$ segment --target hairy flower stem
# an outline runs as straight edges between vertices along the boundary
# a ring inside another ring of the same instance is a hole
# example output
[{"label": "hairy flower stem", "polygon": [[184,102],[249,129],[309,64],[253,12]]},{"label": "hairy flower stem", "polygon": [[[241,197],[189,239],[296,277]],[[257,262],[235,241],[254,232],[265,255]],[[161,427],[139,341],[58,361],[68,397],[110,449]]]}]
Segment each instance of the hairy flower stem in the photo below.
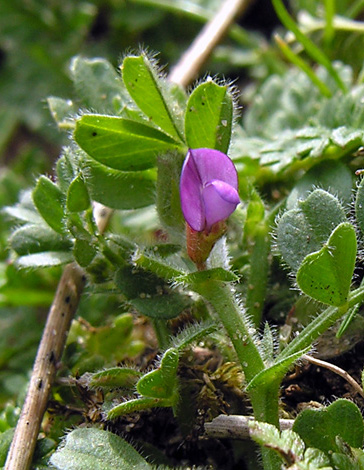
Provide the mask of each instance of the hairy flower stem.
[{"label": "hairy flower stem", "polygon": [[[199,283],[190,287],[205,298],[212,307],[214,313],[219,318],[231,340],[245,375],[246,380],[249,382],[260,372],[264,370],[265,366],[256,343],[255,333],[255,329],[243,309],[239,304],[233,290],[229,284],[214,280],[210,280],[203,283]],[[250,389],[249,394],[254,413],[255,419],[273,424],[279,427],[278,404],[280,381],[278,380],[266,386]],[[265,470],[278,470],[280,467],[280,462],[276,455],[271,450],[262,448],[262,455]]]}]

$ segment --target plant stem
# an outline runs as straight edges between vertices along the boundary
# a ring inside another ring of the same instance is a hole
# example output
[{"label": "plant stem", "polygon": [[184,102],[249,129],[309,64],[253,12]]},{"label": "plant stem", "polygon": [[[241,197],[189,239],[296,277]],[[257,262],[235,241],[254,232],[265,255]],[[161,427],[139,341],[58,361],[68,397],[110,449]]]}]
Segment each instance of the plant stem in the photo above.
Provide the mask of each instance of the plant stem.
[{"label": "plant stem", "polygon": [[335,0],[325,0],[325,20],[326,18],[324,33],[324,38],[325,44],[327,48],[329,47],[333,39],[335,31],[334,28],[333,22],[335,14]]},{"label": "plant stem", "polygon": [[240,363],[242,367],[247,381],[252,380],[255,375],[264,369],[264,364],[261,356],[256,344],[256,339],[255,337],[256,331],[251,321],[247,316],[243,309],[239,304],[235,296],[233,289],[229,284],[214,280],[211,280],[194,284],[191,288],[201,295],[212,305],[214,312],[219,318],[232,342]]},{"label": "plant stem", "polygon": [[282,0],[272,0],[273,5],[280,20],[287,29],[292,31],[296,38],[302,45],[313,60],[325,67],[337,84],[337,85],[344,93],[347,92],[346,87],[328,57],[300,30],[295,22],[286,9]]},{"label": "plant stem", "polygon": [[291,49],[285,41],[277,34],[273,37],[281,51],[291,63],[295,65],[303,71],[309,78],[312,82],[320,91],[323,96],[330,97],[332,96],[332,93],[325,83],[317,76],[309,65],[294,52]]},{"label": "plant stem", "polygon": [[170,342],[170,338],[171,334],[168,328],[167,324],[167,320],[163,319],[158,319],[156,318],[152,320],[152,321],[155,333],[156,333],[158,344],[160,349],[163,350],[167,348]]}]

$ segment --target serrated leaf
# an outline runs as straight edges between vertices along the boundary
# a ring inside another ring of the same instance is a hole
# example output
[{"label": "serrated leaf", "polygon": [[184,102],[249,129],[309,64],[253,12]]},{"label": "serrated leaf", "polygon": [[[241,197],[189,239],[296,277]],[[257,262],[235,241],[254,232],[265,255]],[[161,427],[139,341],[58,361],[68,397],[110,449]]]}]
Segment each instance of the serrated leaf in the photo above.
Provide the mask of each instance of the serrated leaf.
[{"label": "serrated leaf", "polygon": [[41,176],[38,180],[33,192],[33,200],[36,207],[43,218],[50,227],[57,232],[63,234],[64,232],[64,196],[58,186],[45,176]]},{"label": "serrated leaf", "polygon": [[69,240],[56,233],[50,228],[42,223],[43,224],[27,224],[14,231],[9,240],[12,248],[19,256],[23,255],[45,251],[65,251],[71,248],[72,244]]},{"label": "serrated leaf", "polygon": [[19,267],[26,268],[32,268],[45,267],[56,266],[68,263],[72,261],[73,259],[72,253],[63,251],[48,251],[22,256],[18,258],[16,262]]},{"label": "serrated leaf", "polygon": [[66,202],[67,208],[70,212],[81,212],[87,210],[90,206],[90,199],[87,188],[82,176],[78,175],[71,183],[68,189]]},{"label": "serrated leaf", "polygon": [[124,210],[135,209],[151,205],[155,202],[156,173],[154,169],[142,171],[128,172],[115,170],[107,167],[91,159],[85,159],[83,174],[87,187],[92,199],[111,208]]},{"label": "serrated leaf", "polygon": [[277,229],[277,245],[284,261],[290,266],[293,271],[297,271],[301,263],[306,256],[311,253],[320,250],[323,245],[328,239],[333,229],[346,220],[345,212],[337,198],[325,191],[319,189],[314,191],[303,201],[299,201],[297,207],[284,213],[278,222]]},{"label": "serrated leaf", "polygon": [[229,146],[231,137],[233,113],[233,103],[231,95],[227,86],[221,86],[215,83],[211,79],[195,88],[188,101],[185,119],[185,133],[188,146],[193,149],[198,148],[211,148],[227,153]]},{"label": "serrated leaf", "polygon": [[163,93],[163,87],[167,86],[158,76],[152,65],[145,55],[139,56],[130,56],[125,58],[122,65],[122,75],[124,83],[130,95],[138,106],[145,114],[150,122],[154,123],[162,129],[167,134],[177,140],[183,140],[177,123],[166,99]]},{"label": "serrated leaf", "polygon": [[296,419],[293,428],[294,431],[298,433],[308,446],[317,448],[325,452],[340,452],[336,442],[337,435],[349,445],[353,447],[361,448],[363,444],[364,434],[364,430],[363,419],[359,409],[353,402],[343,399],[338,399],[328,407],[323,409],[308,409],[301,412]]},{"label": "serrated leaf", "polygon": [[100,163],[117,170],[128,171],[136,171],[148,169],[155,165],[157,154],[172,150],[178,148],[179,144],[169,136],[154,128],[141,123],[122,118],[91,114],[82,116],[76,123],[76,127],[74,137],[79,146],[90,156]]},{"label": "serrated leaf", "polygon": [[357,246],[355,230],[353,226],[349,223],[342,223],[333,231],[328,241],[320,251],[312,253],[305,257],[297,273],[297,283],[300,289],[307,295],[314,299],[329,305],[336,306],[340,306],[346,303],[350,289],[355,265]]},{"label": "serrated leaf", "polygon": [[114,113],[118,111],[122,108],[123,104],[127,102],[126,93],[121,80],[114,68],[107,60],[100,58],[94,58],[90,59],[77,56],[73,58],[70,66],[71,76],[79,96],[82,98],[85,105],[95,111],[99,112]]},{"label": "serrated leaf", "polygon": [[148,470],[152,468],[131,445],[118,436],[110,432],[94,428],[80,428],[69,433],[66,437],[63,447],[59,448],[52,456],[50,460],[53,466],[59,470],[121,470]]},{"label": "serrated leaf", "polygon": [[117,367],[107,369],[99,372],[93,373],[88,384],[89,388],[101,388],[105,390],[109,390],[117,388],[124,388],[129,389],[133,387],[141,376],[141,372],[134,369],[129,368]]}]

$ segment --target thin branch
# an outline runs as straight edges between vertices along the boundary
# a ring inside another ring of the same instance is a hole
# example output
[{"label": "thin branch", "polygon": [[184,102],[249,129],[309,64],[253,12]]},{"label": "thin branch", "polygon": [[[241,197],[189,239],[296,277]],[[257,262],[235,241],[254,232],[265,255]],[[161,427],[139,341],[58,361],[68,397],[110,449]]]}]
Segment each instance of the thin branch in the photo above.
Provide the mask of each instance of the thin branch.
[{"label": "thin branch", "polygon": [[226,33],[237,15],[245,10],[250,2],[246,0],[227,0],[222,5],[220,9],[215,15],[211,21],[207,23],[200,33],[175,67],[173,68],[169,77],[170,81],[177,83],[185,87],[195,78],[198,72],[206,61],[215,47]]},{"label": "thin branch", "polygon": [[[205,431],[206,435],[212,438],[219,438],[238,439],[243,440],[250,439],[250,432],[249,423],[255,419],[251,416],[229,415],[231,416],[224,415],[220,415],[208,423],[205,423]],[[295,420],[291,419],[280,419],[279,421],[281,430],[291,429]]]},{"label": "thin branch", "polygon": [[[83,272],[76,264],[72,263],[66,266],[61,277],[48,317],[34,364],[27,394],[9,451],[4,470],[29,470],[32,460],[43,416],[46,410],[50,390],[55,380],[57,365],[61,359],[71,322],[77,309],[86,278]],[[186,52],[169,77],[170,81],[185,86],[190,83],[213,49],[228,29],[240,9],[244,9],[248,5],[248,0],[226,0],[221,8],[203,30],[201,34]],[[106,228],[113,211],[99,204],[95,204],[94,212],[99,231],[103,233]]]},{"label": "thin branch", "polygon": [[[70,326],[78,306],[86,279],[84,272],[76,263],[71,263],[65,267],[58,285],[56,293],[48,315],[46,323],[35,360],[25,400],[8,454],[4,470],[26,470],[30,468],[43,416],[46,410],[50,391],[55,379],[58,365],[61,359]],[[105,230],[111,213],[110,209],[96,205],[95,210],[95,220],[101,233]]]},{"label": "thin branch", "polygon": [[345,379],[354,389],[360,396],[364,398],[364,394],[363,389],[359,384],[349,373],[337,366],[328,362],[318,359],[308,355],[303,355],[302,358],[311,363],[320,367],[323,367],[335,373]]}]

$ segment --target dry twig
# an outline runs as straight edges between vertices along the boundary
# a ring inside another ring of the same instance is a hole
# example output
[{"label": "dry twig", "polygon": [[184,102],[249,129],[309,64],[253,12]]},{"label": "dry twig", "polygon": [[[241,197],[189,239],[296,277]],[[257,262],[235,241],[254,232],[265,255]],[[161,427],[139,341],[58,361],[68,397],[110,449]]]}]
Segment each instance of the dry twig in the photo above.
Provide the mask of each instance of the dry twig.
[{"label": "dry twig", "polygon": [[[240,439],[245,440],[250,438],[250,433],[249,422],[253,421],[254,417],[249,416],[231,415],[230,416],[224,415],[220,415],[211,421],[212,422],[205,423],[205,433],[212,438],[217,438]],[[281,430],[290,429],[292,428],[294,420],[292,419],[279,419]]]}]

